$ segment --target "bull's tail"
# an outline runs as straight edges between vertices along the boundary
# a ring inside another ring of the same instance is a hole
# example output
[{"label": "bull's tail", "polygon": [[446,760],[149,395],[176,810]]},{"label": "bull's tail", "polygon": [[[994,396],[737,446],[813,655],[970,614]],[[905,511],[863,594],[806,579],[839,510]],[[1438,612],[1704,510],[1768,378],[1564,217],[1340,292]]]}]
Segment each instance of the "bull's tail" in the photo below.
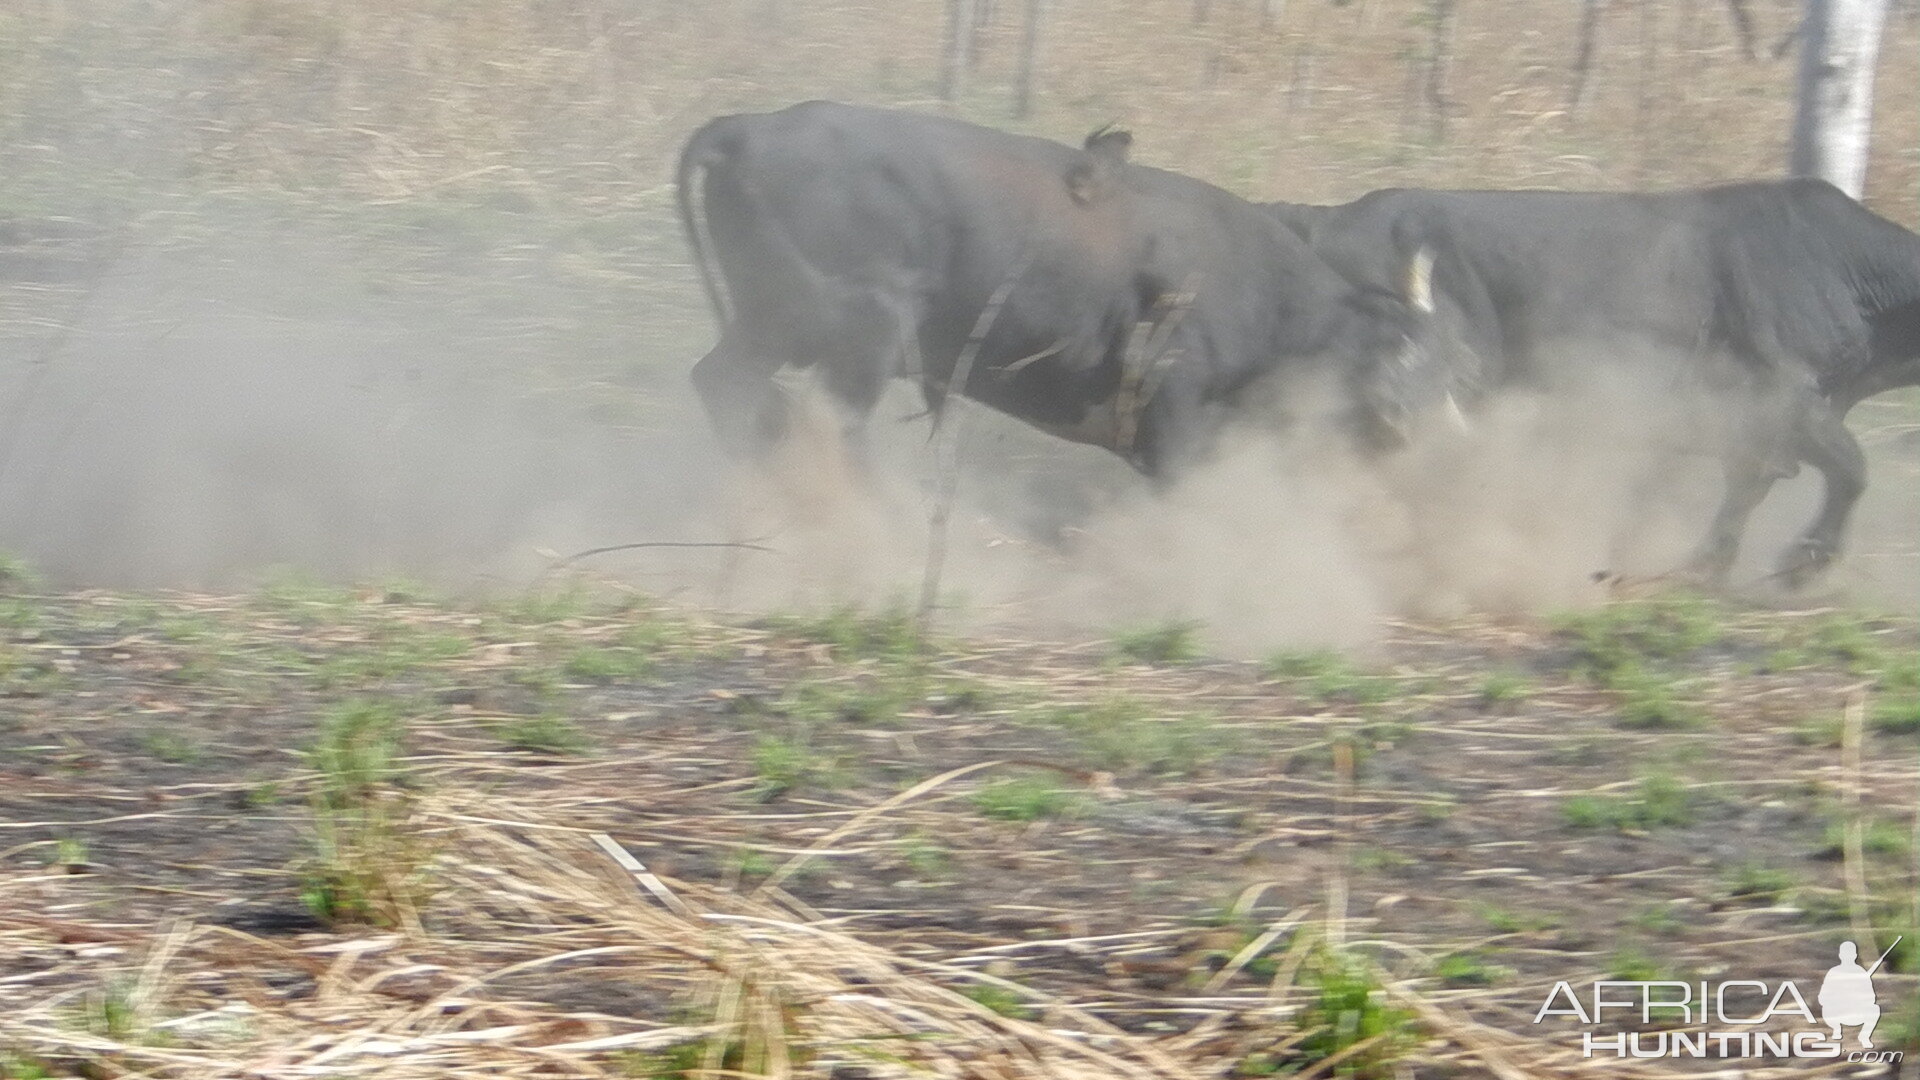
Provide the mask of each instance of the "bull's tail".
[{"label": "bull's tail", "polygon": [[[677,179],[679,209],[707,296],[723,329],[735,326],[740,319],[742,302],[753,308],[755,321],[797,330],[812,325],[822,334],[845,298],[841,289],[808,258],[755,181],[748,152],[754,116],[717,117],[694,134],[682,154]],[[711,222],[713,209],[727,215],[725,237],[749,246],[737,273],[752,275],[746,280],[729,279],[718,257]],[[778,280],[780,288],[769,291],[766,281]]]},{"label": "bull's tail", "polygon": [[708,168],[725,160],[727,156],[727,141],[722,118],[711,121],[696,132],[683,150],[676,173],[676,192],[679,215],[706,295],[715,317],[723,328],[734,322],[734,311],[713,252],[712,237],[705,214],[704,200],[698,191]]}]

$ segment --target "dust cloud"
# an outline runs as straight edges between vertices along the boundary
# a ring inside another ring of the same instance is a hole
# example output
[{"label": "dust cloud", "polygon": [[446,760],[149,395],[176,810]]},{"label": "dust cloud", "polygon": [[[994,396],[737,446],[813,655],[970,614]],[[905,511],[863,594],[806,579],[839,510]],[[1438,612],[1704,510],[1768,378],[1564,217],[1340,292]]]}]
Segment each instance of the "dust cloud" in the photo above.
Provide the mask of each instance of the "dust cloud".
[{"label": "dust cloud", "polygon": [[[569,552],[619,543],[751,541],[759,548],[663,548],[611,553],[581,563],[586,573],[689,604],[738,611],[912,602],[926,565],[935,458],[916,394],[902,384],[879,407],[867,460],[852,462],[797,379],[802,424],[764,471],[727,463],[707,431],[685,375],[710,333],[695,321],[666,334],[615,313],[623,338],[565,293],[518,280],[463,305],[456,292],[367,289],[354,279],[355,252],[325,238],[283,233],[129,253],[65,310],[70,329],[15,339],[0,402],[0,540],[63,585],[239,589],[288,570],[339,581],[420,580],[458,594],[523,588]],[[1679,392],[1671,359],[1600,357],[1563,365],[1576,384],[1508,395],[1479,411],[1471,435],[1438,428],[1379,467],[1358,463],[1312,424],[1231,431],[1213,465],[1158,491],[1106,454],[1054,440],[975,406],[955,411],[964,464],[941,591],[944,626],[997,633],[1077,636],[1174,619],[1198,623],[1210,649],[1248,655],[1283,647],[1365,647],[1391,618],[1550,610],[1595,603],[1608,594],[1596,573],[1650,581],[1679,564],[1698,540],[1720,490],[1715,439],[1729,417],[1725,394]],[[1910,608],[1919,592],[1909,526],[1916,512],[1912,426],[1862,408],[1874,465],[1851,555],[1819,597]],[[1816,478],[1785,483],[1757,517],[1735,579],[1754,584],[1815,509]]]}]

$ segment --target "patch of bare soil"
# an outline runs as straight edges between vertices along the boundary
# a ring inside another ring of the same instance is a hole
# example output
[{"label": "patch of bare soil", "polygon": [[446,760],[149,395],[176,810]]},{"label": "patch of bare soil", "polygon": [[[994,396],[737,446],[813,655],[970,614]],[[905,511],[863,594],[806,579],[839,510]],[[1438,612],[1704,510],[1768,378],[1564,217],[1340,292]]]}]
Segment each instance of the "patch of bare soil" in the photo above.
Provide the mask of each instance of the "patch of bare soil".
[{"label": "patch of bare soil", "polygon": [[[1402,625],[1368,662],[1311,652],[1240,664],[1192,658],[1177,625],[1094,643],[920,640],[904,617],[846,612],[736,625],[650,604],[557,593],[482,608],[286,584],[251,596],[10,595],[0,615],[0,1076],[884,1075],[1009,1076],[1554,1076],[1586,1071],[1580,1040],[1642,1025],[1534,1018],[1558,981],[1588,1000],[1594,979],[1798,982],[1810,997],[1843,939],[1892,953],[1874,979],[1884,1014],[1877,1046],[1917,1053],[1920,636],[1912,622],[1833,611],[1758,612],[1678,595],[1632,600],[1563,620]],[[1635,1077],[1741,1068],[1747,1076],[1891,1074],[1890,1066],[1772,1059],[1609,1060],[1606,1068]],[[1714,1030],[1669,1014],[1645,1030]]]}]

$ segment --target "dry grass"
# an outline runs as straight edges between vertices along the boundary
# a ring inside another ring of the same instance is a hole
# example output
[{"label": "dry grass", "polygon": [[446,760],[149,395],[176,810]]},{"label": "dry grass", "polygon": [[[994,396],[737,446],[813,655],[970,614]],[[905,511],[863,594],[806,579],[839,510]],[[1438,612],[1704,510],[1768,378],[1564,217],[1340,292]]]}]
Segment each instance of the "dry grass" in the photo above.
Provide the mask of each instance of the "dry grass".
[{"label": "dry grass", "polygon": [[[1914,812],[1911,737],[1875,734],[1850,707],[1839,747],[1800,741],[1803,719],[1868,695],[1909,693],[1915,631],[1906,621],[1686,606],[1716,634],[1662,635],[1667,601],[1639,601],[1563,629],[1499,622],[1399,627],[1379,665],[1338,680],[1210,660],[1115,667],[1103,645],[955,641],[901,653],[885,619],[844,612],[755,629],[564,592],[476,612],[366,594],[284,588],[255,598],[44,597],[5,646],[60,657],[59,680],[11,688],[0,850],[0,1062],[62,1074],[175,1076],[456,1075],[1139,1077],[1299,1074],[1573,1076],[1578,1046],[1528,1023],[1547,987],[1636,963],[1804,979],[1844,932],[1888,943],[1907,915],[1908,872],[1890,854]],[[386,928],[301,917],[295,900],[315,808],[343,789],[380,802],[409,853],[388,871],[429,876],[434,887]],[[1116,696],[1138,701],[1143,716],[1193,716],[1226,753],[1176,771],[1087,769],[1067,713]],[[1633,643],[1651,669],[1698,680],[1711,727],[1680,732],[1620,727],[1617,692],[1595,682],[1580,657],[1607,642]],[[405,702],[392,757],[350,770],[288,752],[341,695]],[[1632,800],[1652,762],[1701,822],[1570,830],[1558,807],[1574,794]],[[752,740],[776,731],[844,761],[766,802],[753,796]],[[1046,774],[1080,801],[1074,813],[1003,820],[972,798],[1001,777]],[[499,726],[518,715],[557,715],[593,736],[575,755],[532,754],[502,745]],[[581,642],[648,648],[647,674],[549,685]],[[131,735],[159,717],[197,757],[157,761]],[[1489,704],[1481,686],[1492,664],[1529,671],[1528,696]],[[1725,882],[1742,867],[1771,865],[1765,902]],[[1881,978],[1890,1001],[1912,987],[1911,960]],[[1670,1075],[1661,1062],[1608,1065],[1635,1078]],[[1361,676],[1392,681],[1387,695],[1352,689]],[[1360,1037],[1329,1037],[1353,1008]],[[1893,824],[1863,844],[1862,815]],[[407,662],[365,664],[375,645]],[[1807,1075],[1796,1063],[1747,1075]]]}]

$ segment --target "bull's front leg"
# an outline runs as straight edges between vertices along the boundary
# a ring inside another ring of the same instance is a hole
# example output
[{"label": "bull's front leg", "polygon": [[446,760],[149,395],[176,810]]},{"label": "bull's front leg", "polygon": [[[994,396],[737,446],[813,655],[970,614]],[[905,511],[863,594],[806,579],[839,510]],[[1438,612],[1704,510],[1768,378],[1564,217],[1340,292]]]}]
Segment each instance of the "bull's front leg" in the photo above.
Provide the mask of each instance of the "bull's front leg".
[{"label": "bull's front leg", "polygon": [[1724,467],[1725,487],[1722,499],[1705,538],[1682,569],[1682,575],[1714,588],[1723,586],[1737,558],[1742,538],[1751,515],[1764,499],[1777,479],[1785,475],[1774,461],[1757,454],[1742,453],[1731,456]]},{"label": "bull's front leg", "polygon": [[1814,522],[1783,555],[1777,573],[1789,589],[1800,589],[1812,583],[1835,562],[1841,552],[1850,516],[1866,485],[1866,460],[1863,451],[1837,411],[1823,401],[1803,413],[1799,427],[1799,457],[1821,473],[1824,484],[1823,504]]}]

